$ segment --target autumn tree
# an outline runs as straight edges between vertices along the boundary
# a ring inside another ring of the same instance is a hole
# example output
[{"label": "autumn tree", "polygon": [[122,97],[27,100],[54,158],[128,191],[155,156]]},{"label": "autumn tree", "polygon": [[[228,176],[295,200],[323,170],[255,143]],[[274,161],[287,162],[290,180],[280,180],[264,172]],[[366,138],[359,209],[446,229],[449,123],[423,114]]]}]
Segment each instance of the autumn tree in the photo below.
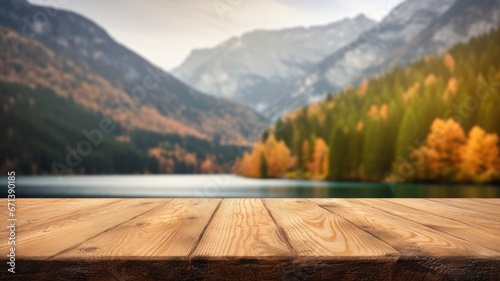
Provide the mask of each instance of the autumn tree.
[{"label": "autumn tree", "polygon": [[500,157],[498,144],[500,140],[496,134],[487,134],[484,130],[477,126],[476,126],[470,130],[469,137],[463,149],[462,160],[460,167],[460,177],[466,180],[472,180],[480,183],[489,182],[498,178],[500,172],[499,168],[500,164]]},{"label": "autumn tree", "polygon": [[451,73],[453,73],[455,69],[455,59],[453,57],[450,53],[446,53],[443,57],[443,62],[447,68]]},{"label": "autumn tree", "polygon": [[312,179],[325,179],[328,173],[328,151],[329,149],[325,142],[321,137],[315,140],[314,152],[313,153],[312,161],[310,164],[311,175]]},{"label": "autumn tree", "polygon": [[239,166],[235,167],[237,173],[246,177],[255,178],[260,178],[262,175],[262,171],[261,166],[264,166],[262,155],[264,154],[265,148],[264,144],[261,142],[257,142],[254,146],[252,151],[244,153],[243,158],[238,162]]},{"label": "autumn tree", "polygon": [[277,141],[273,134],[270,134],[266,142],[265,147],[265,157],[267,169],[267,177],[274,178],[279,178],[283,177],[289,167],[291,158],[291,154],[289,149],[283,140],[277,142]]},{"label": "autumn tree", "polygon": [[425,166],[422,172],[430,179],[439,180],[453,179],[457,173],[462,160],[461,157],[462,148],[466,141],[466,137],[461,125],[452,119],[445,120],[437,119],[431,124],[430,132],[426,139],[425,144],[420,150],[425,156]]},{"label": "autumn tree", "polygon": [[208,174],[213,172],[213,163],[211,157],[208,157],[202,162],[201,167],[201,172],[204,174]]}]

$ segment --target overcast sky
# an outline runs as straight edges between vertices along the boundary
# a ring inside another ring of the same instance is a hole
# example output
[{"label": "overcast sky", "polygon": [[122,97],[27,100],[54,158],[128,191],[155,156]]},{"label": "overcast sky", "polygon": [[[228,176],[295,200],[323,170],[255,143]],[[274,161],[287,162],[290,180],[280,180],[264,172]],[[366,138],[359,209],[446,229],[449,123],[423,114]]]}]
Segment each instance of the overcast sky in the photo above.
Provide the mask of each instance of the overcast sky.
[{"label": "overcast sky", "polygon": [[352,17],[362,13],[378,21],[402,0],[30,0],[31,3],[53,6],[59,8],[76,12],[91,19],[108,31],[113,38],[135,51],[153,63],[167,70],[172,69],[183,61],[192,49],[211,47],[233,36],[238,36],[247,31],[255,29],[273,29],[298,26],[307,26],[330,23],[346,17]]}]

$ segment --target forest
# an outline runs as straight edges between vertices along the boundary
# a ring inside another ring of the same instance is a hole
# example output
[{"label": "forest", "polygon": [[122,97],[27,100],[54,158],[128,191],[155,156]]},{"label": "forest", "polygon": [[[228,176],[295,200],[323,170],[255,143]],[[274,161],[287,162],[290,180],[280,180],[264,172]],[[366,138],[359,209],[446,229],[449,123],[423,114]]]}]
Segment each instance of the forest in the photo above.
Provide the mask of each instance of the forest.
[{"label": "forest", "polygon": [[485,183],[498,182],[500,178],[499,134],[500,130],[500,30],[495,30],[485,35],[455,46],[441,56],[428,56],[403,68],[399,67],[384,75],[360,82],[357,87],[347,87],[339,93],[329,95],[324,101],[298,109],[277,120],[275,124],[263,134],[262,140],[255,144],[252,151],[245,153],[233,167],[234,172],[247,177],[260,178],[283,178],[340,181],[377,181],[400,182]]},{"label": "forest", "polygon": [[[0,165],[0,171],[14,170],[19,174],[128,174],[151,173],[215,173],[230,170],[230,162],[244,151],[244,147],[220,144],[190,136],[182,136],[175,134],[165,134],[135,129],[126,129],[118,123],[113,122],[109,133],[102,133],[102,139],[90,146],[94,141],[82,133],[82,129],[90,133],[99,128],[103,120],[110,120],[97,111],[83,108],[71,97],[62,97],[52,90],[40,86],[32,87],[22,84],[0,82],[0,126],[5,129],[0,131],[0,159],[5,159]],[[68,157],[74,165],[68,165]],[[86,147],[80,145],[84,142],[88,143]]]}]

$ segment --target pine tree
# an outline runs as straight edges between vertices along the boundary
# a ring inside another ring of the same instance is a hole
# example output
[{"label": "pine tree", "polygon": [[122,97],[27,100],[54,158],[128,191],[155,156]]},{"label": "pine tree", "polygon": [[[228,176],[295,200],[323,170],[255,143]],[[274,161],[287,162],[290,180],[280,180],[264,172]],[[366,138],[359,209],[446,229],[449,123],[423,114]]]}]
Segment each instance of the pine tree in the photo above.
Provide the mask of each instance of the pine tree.
[{"label": "pine tree", "polygon": [[329,139],[329,152],[328,157],[329,161],[328,180],[344,180],[344,171],[347,167],[346,166],[346,152],[348,147],[344,133],[341,125],[337,125],[332,131],[331,135]]}]

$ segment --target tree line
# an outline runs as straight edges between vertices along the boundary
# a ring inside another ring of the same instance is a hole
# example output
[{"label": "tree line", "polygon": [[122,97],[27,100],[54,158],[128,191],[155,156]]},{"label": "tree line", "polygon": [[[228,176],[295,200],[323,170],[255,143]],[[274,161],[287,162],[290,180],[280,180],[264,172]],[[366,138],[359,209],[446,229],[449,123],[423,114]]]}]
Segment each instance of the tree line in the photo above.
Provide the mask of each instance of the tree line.
[{"label": "tree line", "polygon": [[499,181],[500,176],[499,135],[500,129],[500,31],[494,30],[487,34],[473,39],[466,43],[457,45],[441,56],[428,56],[404,68],[399,67],[382,76],[362,81],[357,87],[348,87],[335,95],[329,95],[324,101],[297,109],[278,120],[262,137],[252,150],[239,158],[234,167],[235,172],[244,176],[260,178],[296,178],[341,181],[456,182],[477,182],[482,183]]}]

